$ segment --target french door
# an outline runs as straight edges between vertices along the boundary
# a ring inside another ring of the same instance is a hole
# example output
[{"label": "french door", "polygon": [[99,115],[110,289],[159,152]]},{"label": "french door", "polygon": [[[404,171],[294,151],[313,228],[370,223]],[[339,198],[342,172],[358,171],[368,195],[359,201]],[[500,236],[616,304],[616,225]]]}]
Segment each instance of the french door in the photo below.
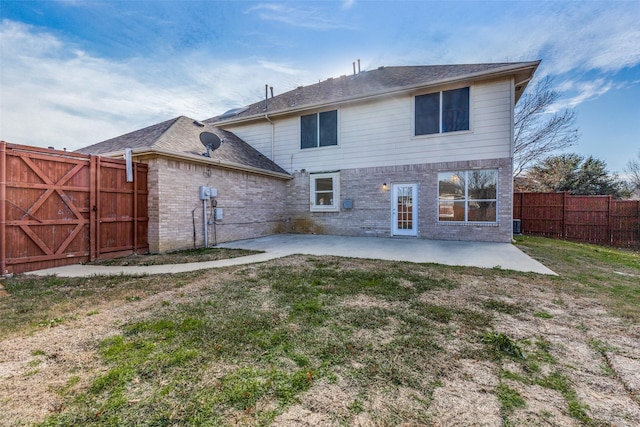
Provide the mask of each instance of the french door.
[{"label": "french door", "polygon": [[402,236],[417,236],[418,214],[417,216],[418,198],[417,184],[392,184],[392,234]]}]

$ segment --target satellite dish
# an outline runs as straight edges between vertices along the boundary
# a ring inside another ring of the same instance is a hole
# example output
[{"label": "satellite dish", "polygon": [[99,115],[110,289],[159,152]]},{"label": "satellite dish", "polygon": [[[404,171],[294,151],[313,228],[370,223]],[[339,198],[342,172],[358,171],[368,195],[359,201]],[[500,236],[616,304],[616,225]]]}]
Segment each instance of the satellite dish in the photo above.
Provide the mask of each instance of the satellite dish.
[{"label": "satellite dish", "polygon": [[203,155],[210,158],[210,152],[220,147],[222,140],[215,134],[211,132],[205,132],[200,133],[199,137],[201,142],[207,150]]}]

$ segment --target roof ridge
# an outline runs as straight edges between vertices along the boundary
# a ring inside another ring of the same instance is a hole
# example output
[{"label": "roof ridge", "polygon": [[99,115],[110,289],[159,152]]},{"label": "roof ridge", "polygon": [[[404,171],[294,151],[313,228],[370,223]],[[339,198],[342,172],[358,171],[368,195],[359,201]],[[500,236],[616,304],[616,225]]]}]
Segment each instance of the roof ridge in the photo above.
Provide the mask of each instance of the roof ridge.
[{"label": "roof ridge", "polygon": [[257,101],[242,108],[237,108],[238,113],[230,114],[232,110],[202,121],[208,124],[222,124],[233,121],[258,117],[264,114],[283,113],[300,109],[358,99],[376,95],[437,84],[468,78],[480,78],[485,75],[515,71],[527,67],[537,67],[540,61],[523,61],[519,62],[510,62],[426,65],[410,65],[384,66],[371,70],[365,70],[358,73],[329,78],[307,86],[302,85],[273,97]]}]

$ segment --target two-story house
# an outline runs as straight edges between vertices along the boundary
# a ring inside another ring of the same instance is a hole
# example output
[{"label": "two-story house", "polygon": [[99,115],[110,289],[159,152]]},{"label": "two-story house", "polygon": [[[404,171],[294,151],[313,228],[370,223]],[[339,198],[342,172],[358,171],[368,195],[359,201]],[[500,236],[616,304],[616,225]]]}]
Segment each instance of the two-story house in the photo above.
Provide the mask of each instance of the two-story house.
[{"label": "two-story house", "polygon": [[[361,236],[408,236],[430,239],[472,240],[508,242],[512,239],[512,170],[514,131],[514,107],[540,63],[530,62],[457,65],[384,67],[326,80],[274,96],[266,91],[264,100],[201,122],[181,117],[82,149],[84,153],[120,156],[124,148],[132,148],[134,157],[149,164],[150,210],[158,210],[150,220],[150,245],[156,251],[185,247],[202,242],[196,226],[198,185],[211,185],[218,190],[216,201],[220,214],[211,222],[218,242],[282,232],[316,233]],[[197,137],[204,131],[217,134],[224,143],[207,158]]]}]

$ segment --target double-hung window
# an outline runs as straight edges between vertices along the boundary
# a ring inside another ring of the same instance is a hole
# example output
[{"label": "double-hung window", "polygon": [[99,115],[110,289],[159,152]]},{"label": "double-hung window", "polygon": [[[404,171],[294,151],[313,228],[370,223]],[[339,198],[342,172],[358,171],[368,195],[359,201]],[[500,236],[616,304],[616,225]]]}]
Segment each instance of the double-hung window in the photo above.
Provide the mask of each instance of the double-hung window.
[{"label": "double-hung window", "polygon": [[301,149],[334,146],[338,144],[338,117],[337,110],[328,111],[301,116]]},{"label": "double-hung window", "polygon": [[324,173],[310,174],[310,210],[318,212],[339,212],[339,206],[340,197],[339,188],[339,172],[334,172],[330,173]]},{"label": "double-hung window", "polygon": [[482,222],[487,223],[497,223],[497,192],[498,170],[494,169],[477,170],[442,172],[438,174],[438,221],[472,223]]},{"label": "double-hung window", "polygon": [[416,96],[414,108],[415,114],[414,124],[415,124],[415,136],[470,130],[470,87],[456,89]]}]

